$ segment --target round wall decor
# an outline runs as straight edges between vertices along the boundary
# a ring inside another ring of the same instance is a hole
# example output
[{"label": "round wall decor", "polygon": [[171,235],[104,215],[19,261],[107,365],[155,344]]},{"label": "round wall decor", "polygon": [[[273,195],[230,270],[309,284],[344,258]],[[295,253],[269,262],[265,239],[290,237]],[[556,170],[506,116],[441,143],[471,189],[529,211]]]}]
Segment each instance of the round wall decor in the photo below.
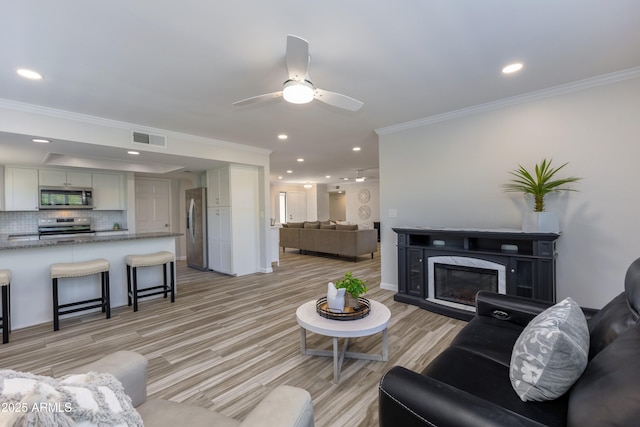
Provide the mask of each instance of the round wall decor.
[{"label": "round wall decor", "polygon": [[357,196],[360,203],[365,204],[370,200],[370,192],[368,189],[364,188],[358,192]]},{"label": "round wall decor", "polygon": [[358,213],[359,217],[364,220],[368,219],[371,215],[371,210],[368,206],[364,205],[363,205],[359,208]]}]

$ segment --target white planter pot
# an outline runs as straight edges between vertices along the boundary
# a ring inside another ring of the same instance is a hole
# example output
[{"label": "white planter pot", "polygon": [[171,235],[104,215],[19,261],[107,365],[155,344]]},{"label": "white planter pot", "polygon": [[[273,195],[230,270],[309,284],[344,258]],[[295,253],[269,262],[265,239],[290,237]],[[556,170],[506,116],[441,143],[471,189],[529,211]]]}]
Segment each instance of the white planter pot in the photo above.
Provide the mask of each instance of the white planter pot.
[{"label": "white planter pot", "polygon": [[523,217],[522,230],[528,232],[545,232],[560,233],[558,215],[554,212],[529,212]]}]

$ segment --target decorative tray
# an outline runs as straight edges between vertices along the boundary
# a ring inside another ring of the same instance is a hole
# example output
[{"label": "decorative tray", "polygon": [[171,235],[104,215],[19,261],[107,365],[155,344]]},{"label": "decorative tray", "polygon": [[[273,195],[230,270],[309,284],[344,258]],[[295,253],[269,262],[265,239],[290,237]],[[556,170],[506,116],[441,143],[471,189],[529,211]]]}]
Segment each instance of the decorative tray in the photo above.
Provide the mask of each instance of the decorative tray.
[{"label": "decorative tray", "polygon": [[322,297],[316,301],[316,312],[322,317],[334,320],[339,320],[343,321],[360,319],[369,315],[370,311],[370,303],[368,299],[364,298],[358,298],[358,306],[354,308],[349,307],[345,307],[345,311],[341,312],[329,309],[328,306],[326,297]]}]

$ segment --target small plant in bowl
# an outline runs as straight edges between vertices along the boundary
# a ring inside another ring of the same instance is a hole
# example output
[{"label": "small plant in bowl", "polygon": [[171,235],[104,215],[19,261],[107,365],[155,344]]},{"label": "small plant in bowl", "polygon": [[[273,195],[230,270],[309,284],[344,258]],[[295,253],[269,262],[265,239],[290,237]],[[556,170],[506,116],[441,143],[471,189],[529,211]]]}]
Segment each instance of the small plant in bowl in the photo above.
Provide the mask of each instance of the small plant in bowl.
[{"label": "small plant in bowl", "polygon": [[342,279],[336,281],[335,285],[337,289],[343,288],[346,290],[345,297],[345,307],[358,307],[358,299],[361,295],[365,294],[368,290],[365,282],[361,279],[354,277],[352,272],[347,272]]}]

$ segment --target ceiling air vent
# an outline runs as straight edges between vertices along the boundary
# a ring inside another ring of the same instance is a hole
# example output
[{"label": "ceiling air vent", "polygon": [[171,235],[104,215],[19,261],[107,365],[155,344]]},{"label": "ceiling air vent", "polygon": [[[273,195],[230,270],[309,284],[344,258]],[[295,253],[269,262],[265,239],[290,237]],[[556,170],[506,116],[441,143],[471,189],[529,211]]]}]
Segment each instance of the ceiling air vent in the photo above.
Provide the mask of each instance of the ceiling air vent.
[{"label": "ceiling air vent", "polygon": [[138,144],[151,145],[155,146],[166,147],[166,137],[161,135],[156,135],[140,132],[133,131],[132,134],[132,142]]}]

